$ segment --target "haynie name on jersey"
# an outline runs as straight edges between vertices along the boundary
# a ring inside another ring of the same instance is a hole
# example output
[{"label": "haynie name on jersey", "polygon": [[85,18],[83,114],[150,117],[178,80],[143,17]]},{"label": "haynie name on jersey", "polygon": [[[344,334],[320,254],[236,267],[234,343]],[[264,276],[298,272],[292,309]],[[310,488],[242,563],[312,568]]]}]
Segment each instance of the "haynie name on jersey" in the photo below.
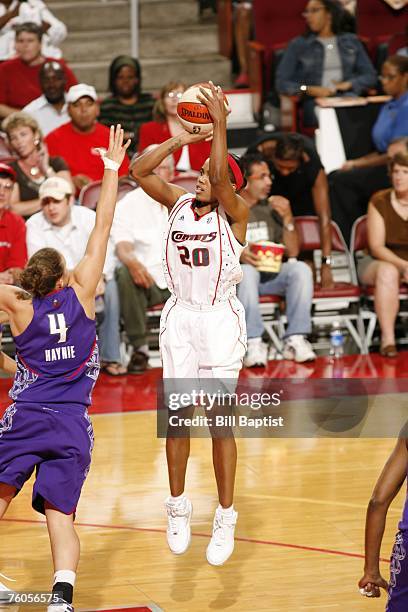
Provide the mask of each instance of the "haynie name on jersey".
[{"label": "haynie name on jersey", "polygon": [[76,357],[75,350],[75,345],[67,345],[69,346],[50,348],[52,349],[45,349],[44,354],[45,352],[45,361],[48,362],[54,361],[58,361],[62,359],[73,359]]}]

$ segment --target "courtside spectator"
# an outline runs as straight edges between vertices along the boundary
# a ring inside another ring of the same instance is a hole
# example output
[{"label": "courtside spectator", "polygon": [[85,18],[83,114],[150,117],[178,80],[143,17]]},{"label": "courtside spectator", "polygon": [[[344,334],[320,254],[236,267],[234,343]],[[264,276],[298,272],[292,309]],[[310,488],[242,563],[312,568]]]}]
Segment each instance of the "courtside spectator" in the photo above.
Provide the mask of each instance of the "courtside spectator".
[{"label": "courtside spectator", "polygon": [[[311,331],[311,313],[313,290],[313,282],[311,268],[305,263],[294,259],[299,251],[299,243],[290,202],[282,196],[269,196],[271,185],[271,177],[269,168],[265,159],[259,157],[251,161],[247,160],[245,170],[247,185],[240,193],[245,200],[250,210],[247,234],[248,245],[241,255],[243,278],[237,289],[238,297],[245,309],[248,340],[248,348],[244,363],[245,367],[265,366],[268,358],[267,346],[261,341],[264,329],[259,302],[259,295],[272,294],[281,295],[285,300],[288,325],[285,334],[283,358],[302,362],[315,359],[316,355],[306,337]],[[285,244],[290,261],[283,263],[278,275],[270,280],[263,277],[257,269],[258,257],[251,252],[250,244],[260,240],[264,240]]]},{"label": "courtside spectator", "polygon": [[[77,193],[84,186],[93,181],[101,180],[103,175],[103,164],[100,153],[107,149],[109,141],[109,129],[97,121],[100,111],[96,92],[94,87],[82,83],[72,87],[68,92],[66,99],[68,106],[68,111],[71,121],[50,132],[45,139],[50,155],[63,157],[68,164]],[[119,170],[119,175],[128,175],[129,161],[127,155]]]},{"label": "courtside spectator", "polygon": [[[29,257],[42,248],[47,247],[56,249],[65,257],[67,270],[73,270],[84,255],[89,237],[95,225],[96,213],[88,208],[74,205],[74,201],[72,185],[60,177],[54,177],[46,180],[40,188],[41,212],[34,215],[27,221],[27,244]],[[101,360],[108,367],[107,372],[112,375],[124,374],[127,370],[120,364],[119,307],[119,301],[114,272],[116,261],[111,240],[108,246],[103,275],[96,292],[98,305],[103,295],[104,307],[104,316],[103,321],[98,331]]]},{"label": "courtside spectator", "polygon": [[67,33],[66,25],[55,17],[42,0],[0,0],[0,61],[15,57],[15,27],[24,23],[30,22],[35,23],[40,27],[43,34],[42,43],[42,51],[45,56],[60,58],[62,54],[59,46],[66,37]]},{"label": "courtside spectator", "polygon": [[71,183],[71,176],[66,162],[60,157],[50,157],[43,141],[41,131],[35,119],[23,111],[11,114],[3,121],[2,128],[6,132],[11,150],[19,158],[10,164],[16,172],[16,179],[11,200],[11,205],[14,212],[27,217],[41,209],[41,205],[39,198],[39,191],[40,187],[47,177],[60,176]]},{"label": "courtside spectator", "polygon": [[353,221],[360,215],[366,213],[369,197],[377,190],[387,188],[389,184],[386,165],[388,160],[387,147],[398,138],[408,136],[408,57],[393,55],[384,62],[381,71],[384,92],[392,97],[390,101],[384,104],[372,129],[372,138],[375,148],[372,152],[365,156],[347,161],[341,170],[329,174],[330,195],[333,217],[339,224],[347,241]]},{"label": "courtside spectator", "polygon": [[388,165],[391,159],[398,153],[408,153],[408,135],[394,139],[387,147],[387,164],[369,168],[361,168],[345,172],[337,172],[329,175],[332,216],[333,220],[338,224],[347,242],[349,241],[352,226],[355,220],[362,215],[366,214],[370,198],[374,193],[391,187]]},{"label": "courtside spectator", "polygon": [[[156,202],[139,187],[127,194],[117,203],[112,231],[112,237],[114,241],[117,255],[122,264],[116,272],[120,298],[121,312],[124,328],[133,351],[128,368],[128,373],[135,374],[144,372],[148,366],[149,354],[146,333],[146,312],[148,307],[165,302],[170,295],[167,287],[162,265],[162,243],[168,220],[167,208]],[[155,169],[155,173],[169,183],[174,177],[174,166],[173,159],[170,155]]]},{"label": "courtside spectator", "polygon": [[316,97],[361,95],[371,88],[376,86],[377,74],[362,44],[356,35],[345,30],[350,28],[346,25],[345,16],[349,19],[349,15],[337,0],[309,0],[303,14],[306,20],[307,28],[305,34],[294,39],[290,42],[277,69],[276,88],[279,93],[302,96],[303,119],[305,126],[315,126],[317,122],[314,110]]},{"label": "courtside spectator", "polygon": [[50,132],[64,124],[70,121],[67,109],[65,98],[66,77],[63,69],[60,63],[53,60],[45,62],[41,67],[39,75],[42,95],[28,104],[23,110],[35,118],[38,123],[44,137]]},{"label": "courtside spectator", "polygon": [[14,183],[16,179],[14,170],[9,166],[0,162],[0,284],[18,284],[19,276],[27,261],[26,234],[26,227],[23,219],[9,210],[10,202]]},{"label": "courtside spectator", "polygon": [[322,253],[322,258],[321,278],[322,286],[327,288],[333,285],[331,269],[331,229],[330,225],[331,215],[328,185],[327,178],[319,156],[311,140],[305,136],[294,133],[282,133],[277,132],[264,136],[249,148],[249,152],[259,150],[267,160],[273,179],[270,195],[277,195],[285,197],[289,200],[294,216],[309,215],[318,215]]},{"label": "courtside spectator", "polygon": [[381,330],[381,344],[380,353],[386,357],[395,357],[397,353],[395,342],[395,322],[399,309],[399,284],[408,282],[408,238],[406,227],[408,220],[408,153],[399,153],[392,158],[389,165],[391,176],[392,188],[375,193],[371,199],[368,207],[367,230],[370,255],[368,255],[359,262],[358,269],[359,279],[364,285],[375,285],[375,296],[374,303]]},{"label": "courtside spectator", "polygon": [[125,54],[115,58],[112,62],[109,69],[109,89],[112,95],[104,99],[101,104],[99,122],[109,127],[120,123],[125,131],[125,138],[130,138],[132,142],[128,150],[129,158],[137,149],[140,126],[152,119],[152,111],[155,99],[148,93],[142,91],[142,82],[141,67],[138,60]]},{"label": "courtside spectator", "polygon": [[[41,44],[42,32],[40,26],[33,23],[27,23],[16,27],[16,50],[17,56],[0,64],[0,117],[5,117],[22,108],[41,95],[39,73],[42,65],[51,58],[42,55]],[[77,79],[72,71],[61,58],[59,61],[64,70],[67,80],[67,88],[77,83]]]},{"label": "courtside spectator", "polygon": [[[140,130],[139,144],[138,148],[140,152],[152,144],[160,144],[171,137],[183,132],[183,129],[177,117],[177,105],[182,95],[186,88],[185,84],[180,81],[170,81],[161,89],[159,97],[155,105],[153,113],[154,121],[144,124]],[[200,142],[188,145],[176,150],[173,155],[176,169],[179,172],[192,170],[199,173],[205,161],[210,156],[211,144],[205,140]]]}]

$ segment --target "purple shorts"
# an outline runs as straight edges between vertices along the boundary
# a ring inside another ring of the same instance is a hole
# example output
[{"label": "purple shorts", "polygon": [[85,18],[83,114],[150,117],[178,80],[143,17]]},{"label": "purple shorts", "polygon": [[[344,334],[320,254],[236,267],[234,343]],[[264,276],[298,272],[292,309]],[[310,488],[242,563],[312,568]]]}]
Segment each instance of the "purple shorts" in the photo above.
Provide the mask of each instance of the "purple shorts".
[{"label": "purple shorts", "polygon": [[391,558],[390,575],[388,599],[386,608],[386,612],[406,612],[408,609],[408,532],[404,531],[399,531],[396,536],[396,540],[392,551]]},{"label": "purple shorts", "polygon": [[57,509],[67,515],[75,512],[83,484],[89,471],[93,441],[93,429],[85,406],[74,404],[54,404],[44,405],[36,403],[17,402],[9,406],[0,422],[0,482],[16,487],[18,492],[36,468],[36,478],[33,490],[32,504],[34,509],[44,514],[44,501],[48,502]]}]

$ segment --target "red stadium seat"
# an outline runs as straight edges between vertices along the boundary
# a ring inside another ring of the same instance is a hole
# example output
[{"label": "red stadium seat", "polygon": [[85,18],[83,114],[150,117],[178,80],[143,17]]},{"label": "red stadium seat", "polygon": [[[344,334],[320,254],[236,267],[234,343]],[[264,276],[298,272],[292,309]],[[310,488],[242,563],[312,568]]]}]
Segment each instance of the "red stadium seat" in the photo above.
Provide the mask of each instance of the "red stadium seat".
[{"label": "red stadium seat", "polygon": [[365,39],[370,53],[374,60],[375,54],[378,44],[388,41],[393,35],[401,32],[406,24],[408,16],[408,5],[398,10],[392,8],[383,0],[358,0],[357,5],[357,31],[358,35]]},{"label": "red stadium seat", "polygon": [[287,46],[289,41],[303,32],[305,28],[305,24],[302,14],[306,4],[305,0],[292,0],[288,2],[273,2],[269,0],[254,0],[253,7],[255,40],[248,43],[249,78],[251,89],[258,93],[255,111],[259,111],[265,95],[273,86],[273,79],[272,74],[276,54]]},{"label": "red stadium seat", "polygon": [[[312,319],[314,324],[329,324],[339,320],[343,321],[353,339],[362,353],[367,353],[364,322],[360,307],[361,290],[355,279],[353,261],[340,230],[336,223],[331,221],[332,252],[340,253],[345,257],[349,282],[335,282],[333,289],[323,289],[319,283],[315,285],[313,300]],[[300,250],[307,252],[321,249],[319,225],[318,217],[312,216],[303,216],[295,218],[300,244]]]},{"label": "red stadium seat", "polygon": [[[80,192],[79,197],[79,203],[93,210],[97,209],[96,208],[100,193],[102,181],[94,181],[83,187]],[[134,190],[138,186],[137,182],[128,177],[119,178],[118,189],[118,201],[129,192]]]}]

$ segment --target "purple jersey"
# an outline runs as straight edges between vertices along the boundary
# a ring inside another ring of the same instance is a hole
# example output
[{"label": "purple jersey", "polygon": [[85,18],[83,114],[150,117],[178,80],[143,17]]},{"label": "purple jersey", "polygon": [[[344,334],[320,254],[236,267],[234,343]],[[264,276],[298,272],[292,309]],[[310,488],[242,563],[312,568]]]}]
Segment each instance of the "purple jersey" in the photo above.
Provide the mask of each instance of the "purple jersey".
[{"label": "purple jersey", "polygon": [[407,491],[407,495],[403,512],[402,518],[399,524],[399,529],[408,531],[408,489]]},{"label": "purple jersey", "polygon": [[88,318],[72,287],[66,287],[43,298],[33,298],[34,317],[24,332],[15,337],[17,369],[13,386],[9,394],[13,401],[35,403],[65,403],[87,405],[91,404],[91,393],[99,373],[99,356],[95,325],[95,321]]}]

